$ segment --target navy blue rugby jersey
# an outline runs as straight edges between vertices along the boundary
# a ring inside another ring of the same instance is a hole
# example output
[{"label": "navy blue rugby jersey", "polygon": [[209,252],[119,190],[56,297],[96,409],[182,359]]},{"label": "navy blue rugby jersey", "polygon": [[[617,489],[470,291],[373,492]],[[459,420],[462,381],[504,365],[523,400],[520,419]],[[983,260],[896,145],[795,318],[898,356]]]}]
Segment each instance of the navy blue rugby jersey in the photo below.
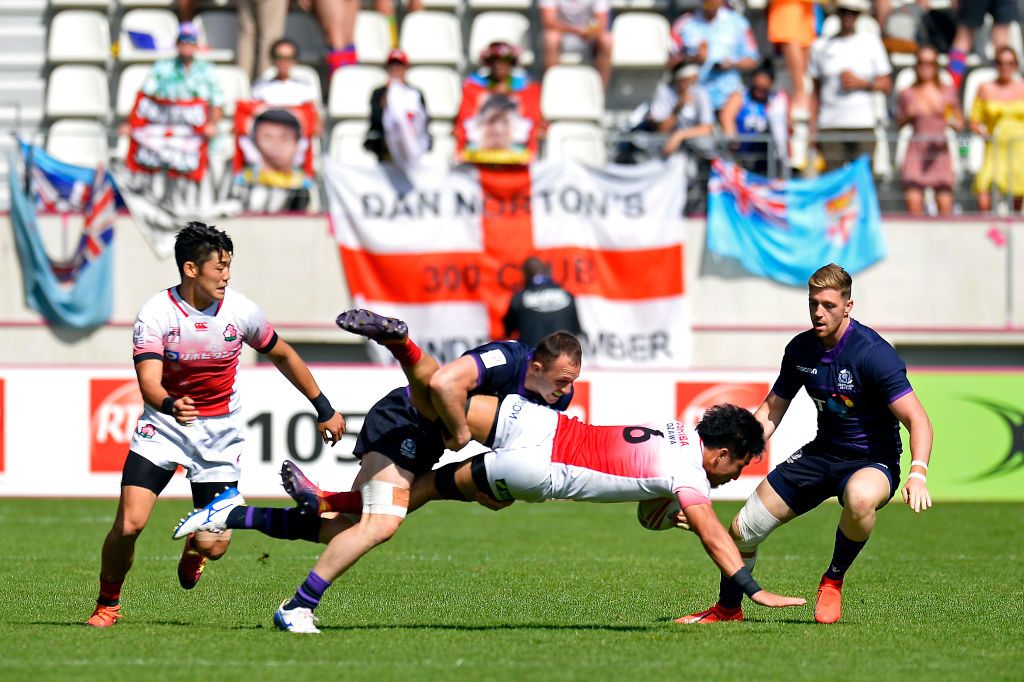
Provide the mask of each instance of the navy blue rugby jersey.
[{"label": "navy blue rugby jersey", "polygon": [[889,409],[890,404],[913,390],[906,376],[906,366],[893,347],[870,328],[851,319],[848,329],[834,348],[826,350],[811,329],[799,334],[786,347],[779,376],[771,391],[781,398],[791,400],[801,387],[805,387],[817,408],[817,434],[814,442],[827,452],[842,458],[863,458],[883,462],[898,461],[902,448],[899,432],[899,422]]},{"label": "navy blue rugby jersey", "polygon": [[534,352],[530,346],[517,341],[501,341],[484,344],[463,354],[474,358],[477,364],[479,376],[477,387],[470,391],[468,395],[491,395],[503,399],[509,395],[519,395],[536,404],[547,406],[559,411],[565,411],[571,402],[574,392],[574,387],[554,404],[548,404],[540,394],[526,389],[524,384],[527,371]]}]

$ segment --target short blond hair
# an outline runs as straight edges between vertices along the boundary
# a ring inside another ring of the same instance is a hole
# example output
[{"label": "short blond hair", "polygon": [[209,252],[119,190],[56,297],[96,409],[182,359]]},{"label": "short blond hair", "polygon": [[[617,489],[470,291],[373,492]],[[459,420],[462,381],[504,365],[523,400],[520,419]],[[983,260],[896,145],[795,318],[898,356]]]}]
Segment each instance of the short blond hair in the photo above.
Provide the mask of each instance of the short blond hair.
[{"label": "short blond hair", "polygon": [[852,277],[845,269],[835,263],[831,263],[820,268],[812,274],[808,281],[808,288],[832,289],[838,290],[843,297],[849,299],[852,293]]}]

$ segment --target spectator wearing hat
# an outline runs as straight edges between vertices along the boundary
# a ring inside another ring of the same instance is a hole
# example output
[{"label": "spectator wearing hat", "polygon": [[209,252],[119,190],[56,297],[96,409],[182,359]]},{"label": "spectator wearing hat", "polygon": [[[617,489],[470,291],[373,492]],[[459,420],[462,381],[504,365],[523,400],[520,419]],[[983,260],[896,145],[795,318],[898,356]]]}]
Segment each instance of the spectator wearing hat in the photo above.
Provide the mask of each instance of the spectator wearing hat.
[{"label": "spectator wearing hat", "polygon": [[[475,129],[480,121],[478,117],[486,101],[496,95],[503,95],[514,108],[516,124],[513,134],[514,146],[530,155],[535,155],[537,150],[537,136],[543,124],[540,112],[540,88],[518,64],[519,50],[508,43],[499,41],[492,43],[481,52],[480,59],[482,66],[466,78],[463,84],[461,105],[454,123],[454,133],[458,153],[462,154],[469,144],[467,126]],[[500,100],[490,106],[496,112],[509,110],[509,105]]]},{"label": "spectator wearing hat", "polygon": [[364,147],[377,156],[381,162],[394,161],[405,167],[410,167],[418,162],[420,156],[430,148],[431,142],[428,130],[429,120],[423,94],[420,90],[408,84],[405,79],[409,64],[407,54],[402,49],[392,49],[387,56],[386,64],[387,82],[372,92],[370,102],[370,125]]},{"label": "spectator wearing hat", "polygon": [[[673,23],[671,33],[673,44],[669,62],[669,69],[681,64],[692,64],[700,66],[699,83],[708,92],[712,106],[725,129],[733,124],[726,118],[733,118],[742,99],[743,87],[741,73],[752,70],[757,66],[758,52],[755,39],[747,19],[741,14],[724,6],[724,0],[703,0],[701,8],[694,12],[685,14]],[[730,112],[731,116],[724,115],[723,111]]]},{"label": "spectator wearing hat", "polygon": [[[203,99],[211,105],[210,117],[204,131],[207,137],[213,137],[216,133],[216,125],[222,117],[223,95],[215,76],[212,63],[195,55],[198,49],[199,32],[194,23],[186,22],[180,25],[177,40],[177,55],[154,63],[149,75],[141,89],[144,94],[154,97],[172,100]],[[127,134],[126,128],[121,134]]]},{"label": "spectator wearing hat", "polygon": [[592,53],[595,66],[606,89],[610,81],[612,38],[608,28],[610,7],[608,0],[539,0],[540,15],[543,32],[544,66],[548,68],[559,63],[563,52],[580,53]]},{"label": "spectator wearing hat", "polygon": [[814,97],[818,135],[818,147],[827,170],[835,169],[863,155],[873,156],[875,145],[874,129],[876,121],[875,92],[888,93],[892,87],[892,68],[881,38],[875,33],[854,31],[859,14],[871,10],[869,0],[839,0],[836,4],[840,21],[840,30],[835,36],[818,39],[811,48],[809,73],[814,80]]}]

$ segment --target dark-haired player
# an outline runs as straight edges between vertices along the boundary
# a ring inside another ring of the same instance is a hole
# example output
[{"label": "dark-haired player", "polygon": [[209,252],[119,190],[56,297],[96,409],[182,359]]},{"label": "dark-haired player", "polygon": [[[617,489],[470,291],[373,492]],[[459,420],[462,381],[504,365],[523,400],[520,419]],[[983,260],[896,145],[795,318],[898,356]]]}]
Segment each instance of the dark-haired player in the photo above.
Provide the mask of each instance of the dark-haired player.
[{"label": "dark-haired player", "polygon": [[[844,269],[832,263],[817,270],[808,281],[811,329],[798,335],[786,347],[778,380],[755,414],[770,439],[799,389],[804,386],[817,408],[817,436],[777,467],[761,483],[732,522],[730,530],[749,568],[753,568],[758,545],[778,526],[814,508],[833,496],[844,506],[836,533],[833,557],[819,584],[814,618],[821,623],[834,623],[841,617],[841,590],[845,573],[868,540],[876,521],[876,510],[888,503],[899,486],[901,443],[898,424],[906,426],[910,435],[911,469],[901,495],[916,513],[932,506],[926,483],[932,440],[932,424],[907,379],[905,365],[891,345],[871,329],[852,319],[852,278]],[[723,579],[718,602],[711,608],[679,620],[690,623],[742,620],[742,593]]]},{"label": "dark-haired player", "polygon": [[[156,294],[142,306],[133,329],[133,358],[144,405],[123,469],[120,500],[113,525],[103,544],[98,604],[86,624],[98,627],[113,626],[120,617],[121,586],[133,563],[135,542],[148,521],[156,500],[180,464],[191,483],[194,505],[203,507],[225,489],[237,486],[244,443],[244,426],[239,417],[239,400],[236,388],[237,367],[243,342],[269,357],[281,373],[311,401],[317,413],[320,434],[326,441],[337,442],[344,431],[344,418],[334,410],[296,351],[278,336],[262,312],[250,299],[228,287],[233,249],[231,238],[223,231],[192,221],[176,236],[175,255],[181,283]],[[226,552],[230,536],[203,533],[189,536],[177,569],[181,587],[191,589],[199,580],[207,558],[216,560]]]}]

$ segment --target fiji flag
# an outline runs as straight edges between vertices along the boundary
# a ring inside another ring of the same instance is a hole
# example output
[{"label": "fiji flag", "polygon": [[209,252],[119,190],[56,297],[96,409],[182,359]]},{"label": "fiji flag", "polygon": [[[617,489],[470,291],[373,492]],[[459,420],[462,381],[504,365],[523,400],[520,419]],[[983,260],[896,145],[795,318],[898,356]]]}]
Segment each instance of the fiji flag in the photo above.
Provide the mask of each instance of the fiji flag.
[{"label": "fiji flag", "polygon": [[709,184],[707,244],[709,252],[737,259],[747,271],[788,285],[802,286],[814,271],[824,264],[835,262],[852,273],[865,269],[886,255],[876,191],[867,156],[845,167],[812,180],[773,181],[747,172],[734,164],[718,160],[713,161]]},{"label": "fiji flag", "polygon": [[111,315],[113,300],[113,243],[115,208],[115,194],[109,175],[101,168],[94,173],[94,183],[89,189],[89,201],[85,208],[85,222],[76,251],[67,261],[54,261],[47,253],[40,235],[34,207],[22,186],[14,159],[9,158],[9,175],[11,198],[11,217],[27,303],[32,308],[44,316],[51,324],[86,329],[105,323]]},{"label": "fiji flag", "polygon": [[[40,208],[49,211],[63,213],[71,211],[83,211],[89,202],[92,188],[95,182],[96,169],[68,164],[57,159],[38,146],[18,140],[30,180],[33,197]],[[118,209],[124,208],[123,202],[114,190]],[[108,171],[107,176],[113,181]]]}]

